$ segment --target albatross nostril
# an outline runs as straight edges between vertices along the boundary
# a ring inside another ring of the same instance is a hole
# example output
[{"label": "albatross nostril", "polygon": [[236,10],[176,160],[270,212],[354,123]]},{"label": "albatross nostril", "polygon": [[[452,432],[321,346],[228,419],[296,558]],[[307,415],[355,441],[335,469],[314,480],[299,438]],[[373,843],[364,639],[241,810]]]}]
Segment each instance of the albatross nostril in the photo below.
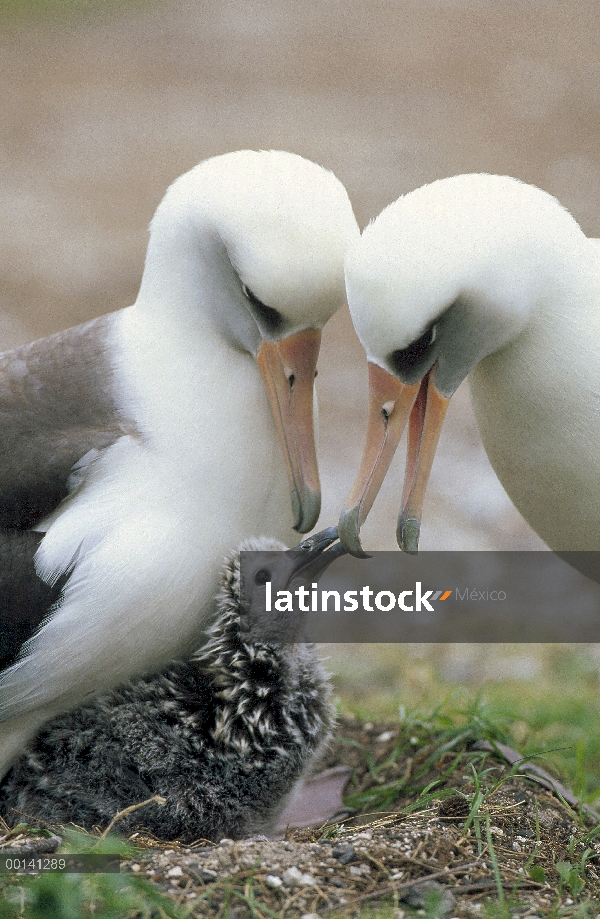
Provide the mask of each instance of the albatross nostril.
[{"label": "albatross nostril", "polygon": [[395,401],[391,400],[383,404],[381,411],[383,419],[387,423],[394,409],[395,405]]}]

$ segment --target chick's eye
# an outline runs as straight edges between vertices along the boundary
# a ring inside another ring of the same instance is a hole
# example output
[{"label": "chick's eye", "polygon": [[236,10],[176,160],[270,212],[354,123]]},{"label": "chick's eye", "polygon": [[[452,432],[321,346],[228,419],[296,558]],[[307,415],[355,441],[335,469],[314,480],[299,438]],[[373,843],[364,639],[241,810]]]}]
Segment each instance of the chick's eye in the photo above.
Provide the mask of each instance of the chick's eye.
[{"label": "chick's eye", "polygon": [[252,305],[254,314],[259,321],[263,323],[270,332],[277,332],[284,325],[284,318],[278,311],[264,304],[253,292],[246,284],[242,284],[242,291],[244,295]]},{"label": "chick's eye", "polygon": [[434,325],[428,329],[417,339],[409,344],[406,348],[398,349],[390,354],[387,361],[396,373],[401,374],[409,371],[417,365],[426,355],[428,350],[436,339],[436,326]]},{"label": "chick's eye", "polygon": [[254,577],[254,583],[259,586],[263,586],[269,581],[271,580],[271,574],[269,570],[264,568],[257,571]]}]

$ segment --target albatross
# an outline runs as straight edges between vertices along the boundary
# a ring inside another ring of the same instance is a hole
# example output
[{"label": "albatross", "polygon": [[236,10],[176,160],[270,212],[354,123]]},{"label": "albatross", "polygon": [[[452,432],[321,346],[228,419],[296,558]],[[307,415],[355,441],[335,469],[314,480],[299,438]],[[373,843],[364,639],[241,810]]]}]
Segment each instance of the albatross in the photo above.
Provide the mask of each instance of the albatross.
[{"label": "albatross", "polygon": [[[63,587],[38,632],[25,645],[19,659],[0,676],[0,776],[44,721],[136,676],[156,671],[168,661],[197,649],[203,622],[214,601],[222,559],[229,547],[258,532],[292,546],[317,523],[320,496],[313,426],[313,388],[322,327],[344,301],[343,257],[360,233],[345,189],[330,171],[291,153],[240,151],[207,160],[173,182],[153,218],[140,292],[134,305],[0,356],[0,526],[23,534],[24,554],[35,551],[35,567],[20,557],[18,575]],[[32,539],[32,528],[44,535]]]},{"label": "albatross", "polygon": [[510,177],[476,174],[442,179],[412,192],[388,206],[351,247],[346,258],[347,296],[353,322],[368,357],[370,400],[367,440],[359,471],[340,521],[340,539],[349,552],[362,555],[359,531],[385,475],[405,424],[409,420],[407,466],[397,536],[400,547],[411,554],[417,552],[422,508],[429,475],[449,399],[468,374],[480,434],[490,462],[513,503],[553,551],[600,550],[600,247],[597,240],[587,238],[571,214],[550,194]]},{"label": "albatross", "polygon": [[[246,539],[223,563],[213,616],[207,629],[207,640],[187,661],[173,661],[158,673],[129,682],[49,722],[22,752],[0,786],[0,811],[7,820],[22,820],[22,814],[54,824],[72,822],[87,828],[108,823],[115,813],[144,800],[147,806],[126,817],[119,830],[145,829],[160,838],[180,840],[242,838],[258,833],[273,833],[291,795],[325,747],[335,722],[329,681],[313,645],[302,640],[306,617],[299,609],[277,621],[265,610],[265,580],[272,580],[275,588],[292,589],[295,584],[317,580],[327,566],[344,552],[339,545],[330,547],[338,533],[331,527],[288,552],[283,544],[268,538]],[[321,797],[328,787],[327,773],[320,784]],[[323,810],[321,823],[333,816],[333,810]],[[162,807],[153,800],[156,794],[164,798]]]}]

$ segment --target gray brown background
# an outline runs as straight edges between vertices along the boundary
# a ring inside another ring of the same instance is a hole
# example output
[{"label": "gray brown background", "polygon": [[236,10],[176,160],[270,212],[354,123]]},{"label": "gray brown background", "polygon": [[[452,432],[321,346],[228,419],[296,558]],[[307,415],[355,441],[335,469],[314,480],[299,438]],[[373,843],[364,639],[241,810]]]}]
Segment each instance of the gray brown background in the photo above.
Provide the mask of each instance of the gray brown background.
[{"label": "gray brown background", "polygon": [[[0,344],[6,347],[132,303],[140,280],[149,220],[170,181],[205,157],[241,147],[290,149],[334,170],[347,187],[362,226],[401,193],[440,177],[470,170],[507,173],[544,187],[569,207],[589,235],[600,235],[600,155],[597,148],[600,107],[599,5],[594,0],[489,3],[482,0],[361,0],[308,0],[188,2],[54,4],[54,11],[26,16],[4,11],[0,19]],[[434,470],[423,522],[422,548],[538,548],[542,545],[510,505],[483,455],[464,386],[454,399]],[[335,522],[360,458],[365,420],[365,364],[345,311],[328,325],[320,368],[321,454],[325,503],[322,525]],[[365,530],[366,545],[392,549],[404,458],[400,455]]]}]

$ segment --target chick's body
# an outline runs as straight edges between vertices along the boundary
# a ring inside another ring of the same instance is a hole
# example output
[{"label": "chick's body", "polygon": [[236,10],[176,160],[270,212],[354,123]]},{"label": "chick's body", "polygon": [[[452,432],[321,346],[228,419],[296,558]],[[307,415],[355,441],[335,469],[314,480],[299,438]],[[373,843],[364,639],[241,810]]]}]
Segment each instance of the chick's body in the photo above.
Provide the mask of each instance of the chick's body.
[{"label": "chick's body", "polygon": [[328,739],[334,721],[328,682],[312,644],[273,644],[240,637],[239,552],[230,557],[224,571],[215,620],[209,630],[209,640],[189,661],[173,662],[157,675],[133,681],[47,724],[12,767],[0,790],[0,811],[10,819],[10,809],[55,824],[72,822],[87,828],[106,825],[118,811],[158,794],[166,799],[166,804],[151,803],[121,820],[120,831],[144,828],[160,838],[190,841],[201,837],[214,840],[272,832],[294,789]]}]

